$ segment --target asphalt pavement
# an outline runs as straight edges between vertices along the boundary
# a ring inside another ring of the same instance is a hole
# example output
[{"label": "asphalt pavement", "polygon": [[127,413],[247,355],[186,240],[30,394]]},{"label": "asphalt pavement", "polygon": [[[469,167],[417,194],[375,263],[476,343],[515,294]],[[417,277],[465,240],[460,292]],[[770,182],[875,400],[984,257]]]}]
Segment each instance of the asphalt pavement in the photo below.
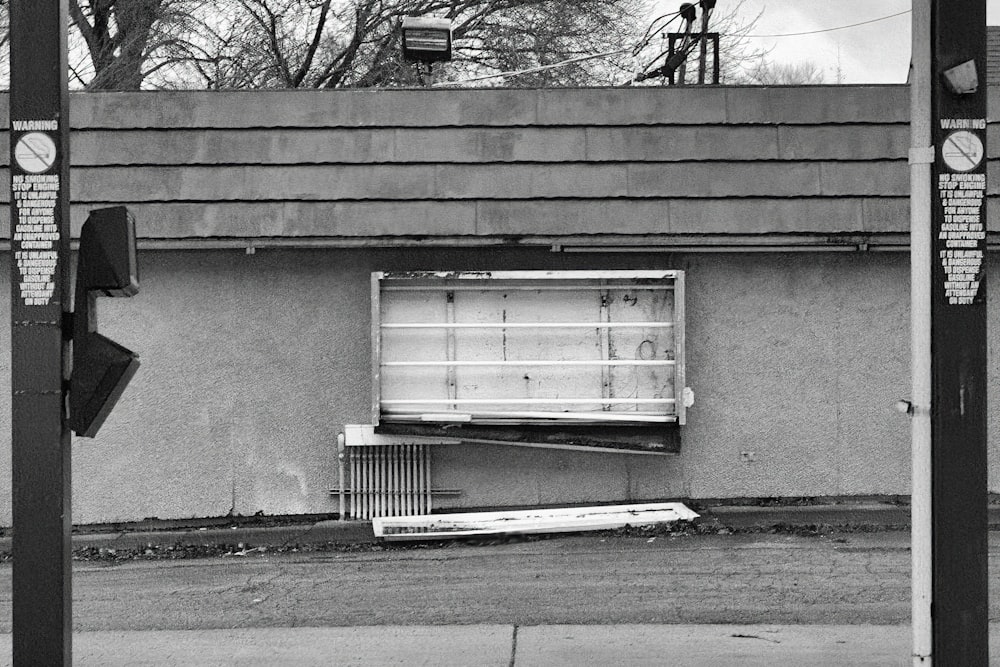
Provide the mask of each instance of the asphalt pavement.
[{"label": "asphalt pavement", "polygon": [[[391,617],[387,623],[314,627],[295,621],[292,627],[211,627],[127,629],[82,629],[74,634],[74,665],[124,665],[432,665],[581,667],[591,665],[742,666],[910,665],[911,630],[898,613],[885,623],[867,618],[845,623],[765,623],[732,624],[675,622],[549,623],[424,622],[402,623]],[[118,553],[151,560],[137,576],[156,577],[157,559],[170,559],[184,551],[203,549],[206,556],[293,552],[327,548],[371,548],[375,543],[370,523],[321,519],[302,523],[180,522],[117,527],[78,527],[73,542],[78,561],[113,559]],[[742,534],[812,535],[838,531],[861,538],[857,545],[837,545],[846,549],[866,549],[864,556],[877,566],[880,550],[877,535],[886,533],[895,558],[903,564],[910,508],[892,503],[873,502],[798,506],[717,506],[703,509],[700,524],[709,537],[697,543],[706,561],[730,559],[724,544]],[[990,624],[991,664],[1000,667],[1000,625]],[[0,634],[0,664],[10,664],[10,634]],[[991,526],[1000,526],[1000,512],[991,506]],[[1000,534],[991,534],[991,552],[995,551]],[[9,537],[0,538],[0,550],[9,549]]]}]

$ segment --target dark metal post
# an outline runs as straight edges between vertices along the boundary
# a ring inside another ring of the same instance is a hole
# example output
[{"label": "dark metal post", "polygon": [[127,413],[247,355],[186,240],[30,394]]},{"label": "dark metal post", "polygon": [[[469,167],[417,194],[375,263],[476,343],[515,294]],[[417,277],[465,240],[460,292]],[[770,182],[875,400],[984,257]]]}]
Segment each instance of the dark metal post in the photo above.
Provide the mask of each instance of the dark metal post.
[{"label": "dark metal post", "polygon": [[932,654],[934,666],[986,667],[988,663],[987,488],[986,398],[987,388],[986,288],[985,279],[986,223],[986,3],[982,0],[934,0],[931,16],[931,127],[935,155],[931,183],[931,402]]},{"label": "dark metal post", "polygon": [[70,307],[69,131],[67,61],[67,0],[37,0],[10,3],[11,90],[10,94],[12,390],[13,584],[13,659],[15,665],[70,665],[72,652],[71,565],[71,474],[70,435],[66,419],[66,384],[69,359],[65,320]]},{"label": "dark metal post", "polygon": [[720,81],[720,60],[719,49],[720,37],[718,33],[712,33],[711,38],[713,41],[713,51],[714,55],[713,76],[712,83],[715,85],[719,85]]},{"label": "dark metal post", "polygon": [[[683,38],[680,49],[683,53],[684,58],[679,62],[676,68],[676,85],[685,85],[687,56],[691,45],[690,41],[692,37],[693,24],[696,17],[696,11],[694,5],[690,3],[683,3],[680,8],[680,12],[684,22],[684,29]],[[671,72],[670,83],[675,84],[673,73]]]},{"label": "dark metal post", "polygon": [[701,31],[699,39],[699,50],[698,85],[704,85],[706,81],[707,61],[707,51],[708,47],[707,40],[709,21],[711,10],[703,1],[701,4]]}]

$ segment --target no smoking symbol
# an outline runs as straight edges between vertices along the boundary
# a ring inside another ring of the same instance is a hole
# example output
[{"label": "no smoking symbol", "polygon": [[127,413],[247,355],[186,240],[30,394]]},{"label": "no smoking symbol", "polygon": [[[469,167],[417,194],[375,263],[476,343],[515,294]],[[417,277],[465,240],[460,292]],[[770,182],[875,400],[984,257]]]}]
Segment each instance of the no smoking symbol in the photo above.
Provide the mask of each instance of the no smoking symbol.
[{"label": "no smoking symbol", "polygon": [[944,161],[949,168],[958,172],[968,172],[978,167],[984,156],[984,145],[980,138],[971,132],[963,130],[950,133],[944,140],[941,151]]},{"label": "no smoking symbol", "polygon": [[21,137],[15,147],[14,157],[19,167],[28,173],[41,173],[47,171],[54,163],[56,159],[56,146],[52,139],[44,133],[32,132]]}]

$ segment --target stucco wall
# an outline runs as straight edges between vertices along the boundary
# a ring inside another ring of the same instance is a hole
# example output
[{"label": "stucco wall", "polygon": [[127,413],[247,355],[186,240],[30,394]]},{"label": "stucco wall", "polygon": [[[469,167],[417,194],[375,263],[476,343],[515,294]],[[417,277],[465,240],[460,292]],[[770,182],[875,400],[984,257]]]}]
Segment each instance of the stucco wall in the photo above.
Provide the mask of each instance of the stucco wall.
[{"label": "stucco wall", "polygon": [[[687,271],[688,382],[697,397],[683,432],[682,453],[674,457],[537,450],[510,446],[467,445],[435,449],[434,486],[461,489],[464,495],[440,503],[473,507],[656,498],[909,493],[908,421],[892,409],[893,401],[908,394],[908,272],[906,255],[885,253],[693,254],[567,254],[522,250],[379,250],[145,252],[140,256],[141,293],[132,299],[100,299],[101,330],[141,354],[142,367],[96,440],[74,439],[74,521],[85,522],[239,514],[333,512],[337,502],[326,493],[336,484],[336,436],[342,424],[369,421],[369,271],[399,269],[679,268]],[[9,358],[0,354],[0,523],[9,524]],[[1000,490],[996,458],[991,459],[990,489]],[[0,292],[6,300],[7,266],[2,267]],[[754,451],[754,463],[741,463],[740,451]],[[9,330],[3,326],[0,344],[9,349]],[[997,322],[997,305],[991,305],[991,324]],[[991,375],[999,378],[993,353]]]}]

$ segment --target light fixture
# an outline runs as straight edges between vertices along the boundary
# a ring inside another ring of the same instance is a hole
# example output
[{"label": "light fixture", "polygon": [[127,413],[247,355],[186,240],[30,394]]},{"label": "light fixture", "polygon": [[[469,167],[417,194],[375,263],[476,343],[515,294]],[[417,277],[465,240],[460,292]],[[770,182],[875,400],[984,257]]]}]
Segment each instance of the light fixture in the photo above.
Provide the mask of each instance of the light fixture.
[{"label": "light fixture", "polygon": [[420,17],[402,17],[402,46],[404,58],[426,63],[451,60],[452,47],[452,28],[450,19]]},{"label": "light fixture", "polygon": [[958,95],[971,94],[976,92],[978,88],[978,76],[975,61],[970,59],[943,72],[944,80],[946,86],[951,92]]}]

